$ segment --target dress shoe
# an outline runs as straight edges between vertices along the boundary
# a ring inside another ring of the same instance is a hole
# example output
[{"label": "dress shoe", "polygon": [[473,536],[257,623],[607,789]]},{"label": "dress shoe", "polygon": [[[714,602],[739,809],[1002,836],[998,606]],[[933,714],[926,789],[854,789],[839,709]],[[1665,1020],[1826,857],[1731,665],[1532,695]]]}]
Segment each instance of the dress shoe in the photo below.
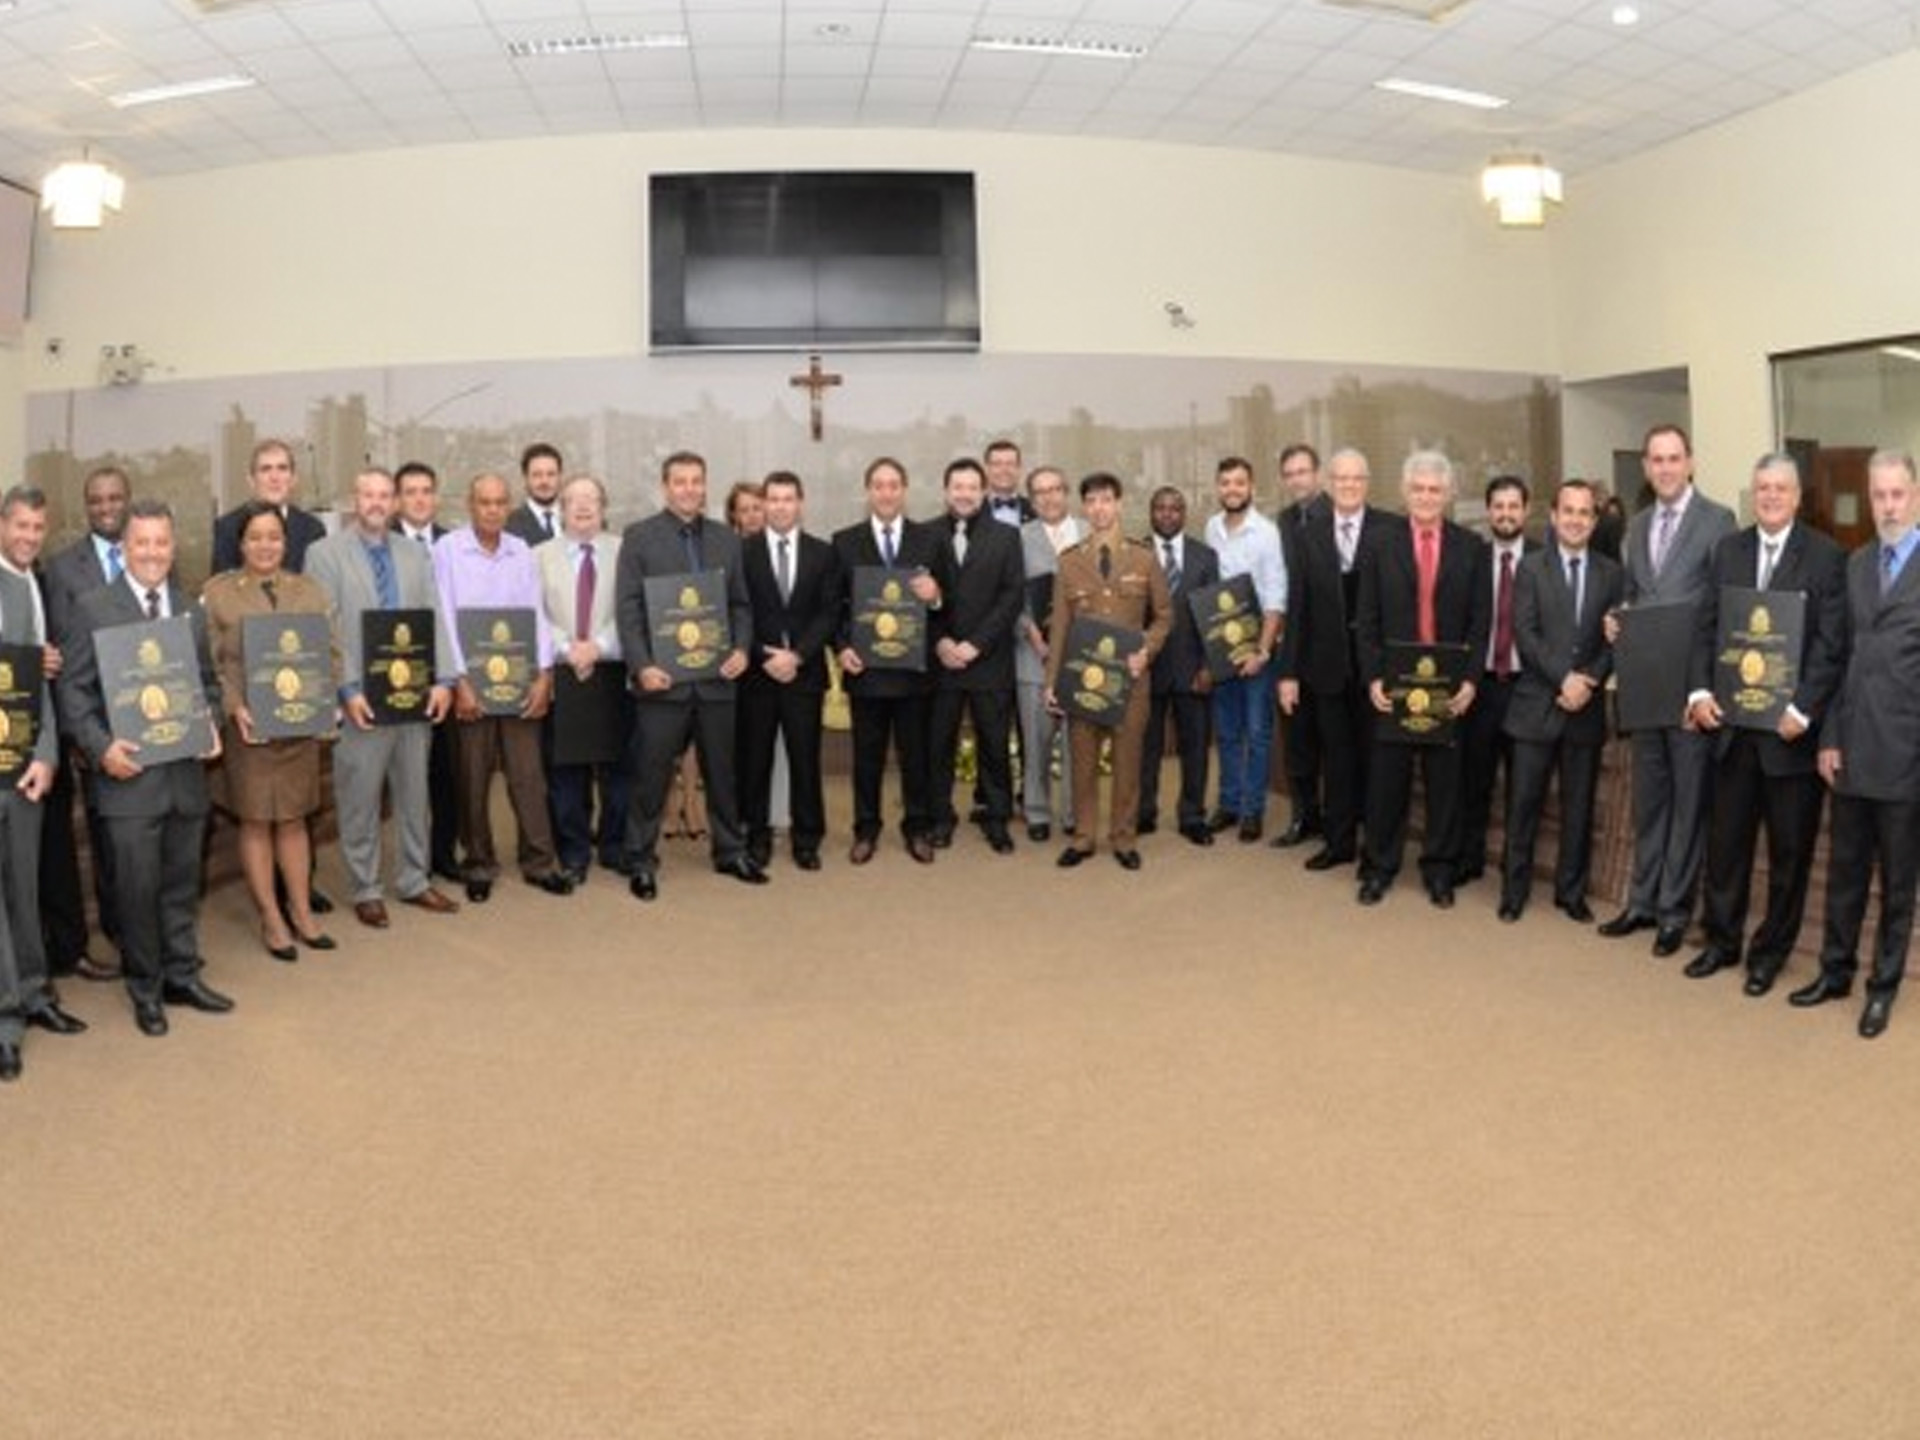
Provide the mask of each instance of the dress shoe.
[{"label": "dress shoe", "polygon": [[1214,834],[1204,823],[1196,822],[1181,826],[1180,834],[1193,845],[1204,847],[1214,845]]},{"label": "dress shoe", "polygon": [[117,963],[97,960],[89,955],[84,954],[75,961],[74,974],[85,980],[97,982],[109,982],[118,981],[123,978],[123,971]]},{"label": "dress shoe", "polygon": [[1431,904],[1437,908],[1448,909],[1453,908],[1456,902],[1454,888],[1450,881],[1432,880],[1427,882],[1426,889]]},{"label": "dress shoe", "polygon": [[1711,977],[1720,971],[1738,965],[1736,957],[1717,947],[1709,946],[1684,967],[1683,974],[1689,979],[1702,979]]},{"label": "dress shoe", "polygon": [[797,848],[793,852],[793,862],[798,869],[805,871],[819,871],[821,867],[821,860],[817,850],[812,848]]},{"label": "dress shoe", "polygon": [[226,1013],[235,1009],[235,1002],[229,997],[213,989],[196,976],[185,981],[169,982],[163,986],[162,997],[167,1004],[183,1006],[211,1014]]},{"label": "dress shoe", "polygon": [[332,914],[336,907],[330,898],[316,888],[310,889],[309,902],[310,912],[317,915]]},{"label": "dress shoe", "polygon": [[[357,920],[368,928],[382,929],[390,927],[390,917],[383,901],[375,899],[355,902],[354,913]],[[403,903],[416,903],[413,901],[403,901]]]},{"label": "dress shoe", "polygon": [[750,856],[743,853],[728,861],[715,864],[716,872],[728,876],[746,884],[763,885],[769,883],[769,875]]},{"label": "dress shoe", "polygon": [[169,1023],[163,1007],[158,1001],[146,1002],[135,1001],[134,1009],[136,1025],[143,1034],[152,1037],[166,1036],[169,1030]]},{"label": "dress shoe", "polygon": [[1584,899],[1578,899],[1564,903],[1556,901],[1556,906],[1571,920],[1581,925],[1591,924],[1594,919],[1593,911]]},{"label": "dress shoe", "polygon": [[324,931],[310,936],[296,933],[295,938],[301,946],[314,951],[323,952],[338,950],[337,942]]},{"label": "dress shoe", "polygon": [[1260,816],[1250,816],[1240,819],[1238,827],[1238,839],[1243,843],[1256,843],[1261,839],[1264,832],[1264,822]]},{"label": "dress shoe", "polygon": [[431,913],[440,914],[458,913],[459,905],[448,898],[441,892],[431,886],[414,895],[402,897],[400,903]]},{"label": "dress shoe", "polygon": [[262,946],[272,959],[285,963],[292,963],[298,961],[298,951],[290,939],[285,945],[276,945],[262,933]]},{"label": "dress shoe", "polygon": [[849,861],[856,866],[865,865],[873,859],[875,852],[875,840],[867,837],[857,837],[852,844],[849,854]]},{"label": "dress shoe", "polygon": [[1136,821],[1135,832],[1139,836],[1146,836],[1158,833],[1157,817],[1141,817]]},{"label": "dress shoe", "polygon": [[1324,846],[1307,859],[1304,866],[1307,870],[1319,872],[1353,863],[1355,856],[1352,851],[1344,851]]},{"label": "dress shoe", "polygon": [[1808,1008],[1847,998],[1851,994],[1852,985],[1850,979],[1838,975],[1823,972],[1808,985],[1791,993],[1788,998],[1790,1005],[1799,1008]]},{"label": "dress shoe", "polygon": [[1273,848],[1282,849],[1293,848],[1321,833],[1322,828],[1319,822],[1296,816],[1290,822],[1270,843]]},{"label": "dress shoe", "polygon": [[747,853],[757,865],[764,869],[771,864],[773,849],[773,840],[771,835],[753,837],[748,843]]},{"label": "dress shoe", "polygon": [[934,847],[927,836],[918,834],[907,837],[906,847],[911,857],[917,862],[923,864],[932,864],[935,857]]},{"label": "dress shoe", "polygon": [[970,808],[968,815],[968,822],[977,825],[986,822],[989,818],[987,807],[984,803],[974,803]]},{"label": "dress shoe", "polygon": [[1051,837],[1051,825],[1045,822],[1029,822],[1026,828],[1027,837],[1033,844],[1043,844],[1049,841]]},{"label": "dress shoe", "polygon": [[994,853],[1004,855],[1013,853],[1016,846],[1004,824],[990,823],[983,828],[987,840]]},{"label": "dress shoe", "polygon": [[550,895],[557,897],[565,897],[571,895],[575,885],[565,874],[555,871],[542,875],[526,877],[528,884]]},{"label": "dress shoe", "polygon": [[1360,905],[1371,906],[1379,904],[1384,897],[1386,886],[1377,879],[1369,878],[1362,881],[1358,890],[1357,898]]},{"label": "dress shoe", "polygon": [[1092,856],[1092,851],[1070,846],[1062,850],[1058,857],[1056,863],[1059,868],[1067,869],[1076,868]]},{"label": "dress shoe", "polygon": [[477,904],[485,904],[490,900],[492,892],[492,882],[482,880],[474,880],[466,882],[465,891],[469,903]]},{"label": "dress shoe", "polygon": [[1876,1038],[1886,1030],[1894,997],[1890,994],[1870,994],[1858,1025],[1858,1034],[1866,1039]]},{"label": "dress shoe", "polygon": [[652,870],[643,868],[635,871],[629,879],[629,891],[632,896],[644,902],[651,902],[657,898],[658,890],[655,874]]},{"label": "dress shoe", "polygon": [[457,884],[462,883],[464,879],[464,873],[458,864],[450,859],[443,862],[437,861],[431,867],[432,876]]},{"label": "dress shoe", "polygon": [[1629,910],[1598,926],[1598,933],[1608,938],[1617,938],[1630,935],[1638,931],[1657,928],[1657,921],[1652,917],[1638,914]]},{"label": "dress shoe", "polygon": [[0,1043],[0,1083],[17,1081],[22,1073],[22,1055],[19,1045],[11,1043]]},{"label": "dress shoe", "polygon": [[1685,938],[1685,927],[1681,925],[1660,925],[1651,948],[1652,955],[1657,958],[1667,958],[1675,954],[1682,948]]},{"label": "dress shoe", "polygon": [[599,860],[600,867],[618,875],[625,876],[629,874],[630,868],[622,855],[615,853],[602,856]]},{"label": "dress shoe", "polygon": [[1142,859],[1138,851],[1133,849],[1127,849],[1114,851],[1114,858],[1123,869],[1130,871],[1136,871],[1140,869],[1142,864]]},{"label": "dress shoe", "polygon": [[1223,809],[1217,809],[1210,814],[1205,822],[1209,830],[1216,834],[1223,832],[1234,827],[1238,822],[1238,817],[1232,813]]},{"label": "dress shoe", "polygon": [[935,824],[927,833],[926,840],[933,849],[946,849],[952,846],[954,831],[953,825],[945,823]]},{"label": "dress shoe", "polygon": [[1503,899],[1500,904],[1497,911],[1497,917],[1501,922],[1512,923],[1519,921],[1523,913],[1524,905],[1519,901]]},{"label": "dress shoe", "polygon": [[578,889],[586,883],[588,878],[589,867],[585,865],[578,866],[563,866],[559,872],[567,881],[571,887]]},{"label": "dress shoe", "polygon": [[1752,971],[1747,976],[1743,984],[1743,993],[1750,998],[1760,998],[1766,996],[1772,990],[1777,977],[1775,973],[1766,971]]},{"label": "dress shoe", "polygon": [[84,1021],[66,1011],[56,1002],[48,1002],[28,1012],[24,1018],[27,1025],[36,1027],[58,1035],[75,1035],[85,1032],[88,1027]]}]

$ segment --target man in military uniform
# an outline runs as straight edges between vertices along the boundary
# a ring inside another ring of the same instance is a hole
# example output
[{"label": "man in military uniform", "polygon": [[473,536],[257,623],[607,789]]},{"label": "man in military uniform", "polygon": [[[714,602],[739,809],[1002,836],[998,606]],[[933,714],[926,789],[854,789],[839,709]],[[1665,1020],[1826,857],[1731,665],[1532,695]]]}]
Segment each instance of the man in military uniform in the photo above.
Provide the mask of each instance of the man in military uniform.
[{"label": "man in military uniform", "polygon": [[[1149,706],[1148,670],[1171,628],[1171,602],[1164,573],[1150,546],[1120,534],[1122,483],[1111,473],[1096,472],[1083,478],[1079,492],[1090,535],[1060,555],[1051,623],[1046,699],[1050,709],[1058,709],[1056,697],[1071,622],[1082,616],[1141,630],[1146,643],[1126,660],[1133,682],[1122,722],[1113,729],[1112,784],[1109,836],[1116,860],[1124,869],[1137,870],[1142,862],[1135,846],[1143,735]],[[1077,866],[1094,853],[1098,808],[1098,767],[1103,728],[1075,718],[1068,723],[1076,836],[1056,862],[1065,869]]]}]

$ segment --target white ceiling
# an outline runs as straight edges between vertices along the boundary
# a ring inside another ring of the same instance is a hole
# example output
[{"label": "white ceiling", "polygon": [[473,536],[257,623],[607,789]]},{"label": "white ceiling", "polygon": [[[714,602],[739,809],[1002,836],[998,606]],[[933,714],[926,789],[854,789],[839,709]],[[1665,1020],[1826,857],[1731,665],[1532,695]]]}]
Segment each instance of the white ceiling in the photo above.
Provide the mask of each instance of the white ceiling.
[{"label": "white ceiling", "polygon": [[[1612,25],[1613,0],[1468,0],[1441,24],[1364,13],[1320,0],[19,0],[0,11],[0,174],[29,183],[88,142],[135,178],[333,152],[581,132],[757,126],[931,128],[1123,137],[1276,151],[1466,174],[1501,149],[1538,150],[1569,174],[1621,158],[1916,45],[1920,0],[1640,0],[1637,28]],[[684,31],[689,48],[523,60],[507,58],[508,40],[636,31]],[[1144,44],[1148,55],[1130,63],[973,51],[965,42],[982,31]],[[124,111],[107,104],[108,93],[237,70],[259,77],[259,89]],[[1378,93],[1371,82],[1394,73],[1504,94],[1512,106],[1486,113]]]}]

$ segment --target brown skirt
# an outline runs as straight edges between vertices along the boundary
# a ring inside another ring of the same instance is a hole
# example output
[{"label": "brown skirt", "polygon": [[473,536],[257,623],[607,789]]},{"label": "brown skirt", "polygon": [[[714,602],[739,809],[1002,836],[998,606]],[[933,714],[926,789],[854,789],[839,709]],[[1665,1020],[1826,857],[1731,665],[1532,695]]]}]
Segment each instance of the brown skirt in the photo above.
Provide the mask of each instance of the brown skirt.
[{"label": "brown skirt", "polygon": [[222,726],[223,755],[212,776],[214,802],[242,821],[284,821],[304,818],[318,811],[322,806],[320,742],[312,738],[272,741],[262,745],[243,744],[234,725],[229,721]]}]

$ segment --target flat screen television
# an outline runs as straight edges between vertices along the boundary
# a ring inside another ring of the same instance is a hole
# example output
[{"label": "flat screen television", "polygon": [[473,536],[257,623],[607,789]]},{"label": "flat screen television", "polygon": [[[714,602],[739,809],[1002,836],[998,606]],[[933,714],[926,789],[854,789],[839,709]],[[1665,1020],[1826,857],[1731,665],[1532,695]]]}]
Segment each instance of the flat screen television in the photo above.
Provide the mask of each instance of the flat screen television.
[{"label": "flat screen television", "polygon": [[974,175],[961,172],[800,172],[655,173],[649,187],[650,346],[655,351],[719,348],[759,350],[890,348],[978,350],[980,335]]}]

